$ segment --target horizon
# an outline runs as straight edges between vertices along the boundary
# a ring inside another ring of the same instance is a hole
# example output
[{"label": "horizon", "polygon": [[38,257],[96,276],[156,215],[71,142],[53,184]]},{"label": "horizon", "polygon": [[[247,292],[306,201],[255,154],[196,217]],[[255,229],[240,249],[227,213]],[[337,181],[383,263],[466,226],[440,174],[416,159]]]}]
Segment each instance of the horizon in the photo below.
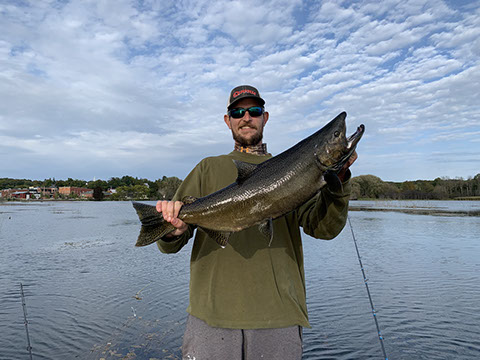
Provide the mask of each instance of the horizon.
[{"label": "horizon", "polygon": [[258,88],[271,116],[263,134],[270,153],[276,155],[318,130],[342,111],[347,111],[347,137],[363,122],[367,130],[357,149],[359,158],[351,168],[353,176],[374,175],[385,181],[401,182],[448,177],[469,178],[480,172],[480,2],[471,0],[361,1],[326,1],[318,3],[285,0],[232,2],[204,0],[148,2],[129,0],[86,2],[78,0],[10,3],[0,0],[0,23],[2,30],[0,41],[0,177],[19,178],[102,178],[128,176],[146,179],[175,176],[183,180],[202,158],[228,153],[233,149],[233,139],[223,120],[230,89],[241,84],[249,84]]},{"label": "horizon", "polygon": [[[142,177],[138,177],[130,175],[124,175],[120,176],[114,176],[103,179],[101,178],[94,178],[90,180],[86,180],[82,178],[73,178],[71,177],[58,179],[54,177],[45,178],[43,179],[21,178],[16,178],[6,177],[0,178],[0,180],[4,179],[17,180],[23,180],[35,182],[44,182],[48,180],[55,182],[58,181],[67,181],[70,179],[74,181],[84,181],[86,184],[90,182],[101,181],[107,182],[115,178],[120,179],[124,177],[129,177],[134,178],[140,180],[145,180],[153,182],[157,181],[162,179],[165,175],[160,175],[158,178],[154,179]],[[480,171],[479,173],[465,177],[459,177],[461,176],[453,177],[439,177],[432,179],[422,179],[408,180],[394,181],[386,180],[374,174],[366,174],[352,175],[351,179],[362,176],[374,176],[379,178],[384,182],[388,182],[401,183],[405,182],[426,181],[434,181],[438,178],[442,180],[458,180],[467,181],[473,179],[476,175],[480,175]],[[178,178],[182,181],[185,180],[182,178]]]}]

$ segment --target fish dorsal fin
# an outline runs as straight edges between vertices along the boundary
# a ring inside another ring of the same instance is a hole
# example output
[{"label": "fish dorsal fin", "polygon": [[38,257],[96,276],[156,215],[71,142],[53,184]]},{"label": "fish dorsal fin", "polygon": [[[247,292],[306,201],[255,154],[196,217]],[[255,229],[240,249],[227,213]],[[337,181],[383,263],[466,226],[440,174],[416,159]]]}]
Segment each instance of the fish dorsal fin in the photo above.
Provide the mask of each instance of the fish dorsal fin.
[{"label": "fish dorsal fin", "polygon": [[253,171],[258,167],[258,165],[245,162],[237,160],[233,160],[237,168],[238,175],[237,180],[238,183],[240,183],[250,176]]},{"label": "fish dorsal fin", "polygon": [[265,237],[269,242],[268,246],[270,247],[271,244],[273,239],[273,224],[272,219],[269,219],[263,223],[262,222],[259,226],[259,230]]},{"label": "fish dorsal fin", "polygon": [[199,227],[199,229],[206,233],[209,237],[213,239],[223,248],[225,248],[228,242],[229,238],[231,234],[230,232],[225,232],[213,230],[201,227]]},{"label": "fish dorsal fin", "polygon": [[193,196],[186,196],[182,198],[182,202],[186,205],[186,204],[190,204],[196,201],[199,198],[197,198]]}]

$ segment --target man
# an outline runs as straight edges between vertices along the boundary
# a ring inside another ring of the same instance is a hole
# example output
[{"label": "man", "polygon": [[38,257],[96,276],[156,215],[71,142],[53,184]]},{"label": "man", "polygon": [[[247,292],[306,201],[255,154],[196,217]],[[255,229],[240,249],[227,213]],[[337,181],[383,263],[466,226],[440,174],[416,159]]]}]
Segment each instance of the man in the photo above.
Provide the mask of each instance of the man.
[{"label": "man", "polygon": [[[184,359],[209,360],[300,359],[302,355],[302,327],[309,326],[307,314],[302,244],[299,226],[306,233],[316,238],[331,239],[338,235],[345,225],[348,210],[350,167],[357,157],[355,152],[338,175],[344,186],[340,193],[332,191],[326,186],[320,193],[293,212],[273,221],[273,240],[270,247],[256,226],[231,235],[227,246],[223,249],[202,231],[197,231],[191,255],[190,302],[187,310],[189,314],[182,349]],[[234,88],[231,92],[224,121],[232,133],[235,147],[230,154],[203,159],[191,172],[181,185],[172,201],[159,201],[156,208],[176,229],[156,243],[163,253],[176,253],[193,237],[194,227],[176,218],[183,204],[179,200],[186,196],[203,197],[236,181],[237,173],[233,160],[258,164],[270,158],[263,140],[263,129],[270,116],[264,109],[264,101],[256,88],[246,85]]]}]

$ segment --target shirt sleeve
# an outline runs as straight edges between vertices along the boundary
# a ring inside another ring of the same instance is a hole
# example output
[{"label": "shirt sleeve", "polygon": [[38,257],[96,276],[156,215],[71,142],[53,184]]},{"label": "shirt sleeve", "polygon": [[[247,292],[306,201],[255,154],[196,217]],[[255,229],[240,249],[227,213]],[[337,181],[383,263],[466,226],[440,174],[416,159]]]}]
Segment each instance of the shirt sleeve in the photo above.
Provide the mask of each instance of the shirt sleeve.
[{"label": "shirt sleeve", "polygon": [[187,230],[181,235],[173,238],[168,238],[164,237],[157,241],[157,245],[159,249],[162,253],[176,253],[182,249],[188,242],[191,237],[193,236],[194,228],[193,226],[189,225]]},{"label": "shirt sleeve", "polygon": [[[202,162],[200,162],[189,174],[178,188],[172,200],[177,201],[181,201],[186,196],[190,196],[201,197],[201,182]],[[175,253],[179,251],[188,243],[189,239],[193,237],[195,226],[188,225],[188,229],[181,235],[173,238],[164,237],[157,241],[157,246],[162,253]]]},{"label": "shirt sleeve", "polygon": [[349,170],[346,175],[346,179],[342,184],[342,189],[336,192],[330,189],[327,185],[315,196],[300,207],[297,211],[298,220],[303,229],[306,234],[318,239],[330,240],[336,237],[342,230],[346,224],[348,212],[348,206],[351,190],[350,180],[351,174]]}]

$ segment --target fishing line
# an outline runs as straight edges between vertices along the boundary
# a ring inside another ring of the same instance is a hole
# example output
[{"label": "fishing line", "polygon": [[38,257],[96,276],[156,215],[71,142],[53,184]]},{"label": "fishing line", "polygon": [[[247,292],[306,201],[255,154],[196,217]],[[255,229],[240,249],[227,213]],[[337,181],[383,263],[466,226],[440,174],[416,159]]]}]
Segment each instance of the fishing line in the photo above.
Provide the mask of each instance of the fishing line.
[{"label": "fishing line", "polygon": [[32,348],[30,340],[28,327],[27,314],[25,298],[23,289],[23,285],[24,284],[20,283],[21,290],[21,294],[22,304],[24,316],[24,322],[26,330],[28,346],[27,347],[28,352],[29,350],[29,355],[31,360],[33,359],[32,354]]},{"label": "fishing line", "polygon": [[376,312],[369,289],[368,283],[368,279],[366,277],[364,269],[358,247],[356,239],[354,233],[353,228],[351,224],[350,217],[347,217],[348,221],[351,231],[355,246],[357,255],[362,273],[367,292],[369,300],[371,307],[372,313],[375,323],[377,331],[383,354],[385,360],[389,360],[388,359],[385,349],[383,340],[383,336],[381,334],[376,314]]},{"label": "fishing line", "polygon": [[5,216],[0,216],[0,234],[3,226],[4,221],[7,217],[6,214]]}]

